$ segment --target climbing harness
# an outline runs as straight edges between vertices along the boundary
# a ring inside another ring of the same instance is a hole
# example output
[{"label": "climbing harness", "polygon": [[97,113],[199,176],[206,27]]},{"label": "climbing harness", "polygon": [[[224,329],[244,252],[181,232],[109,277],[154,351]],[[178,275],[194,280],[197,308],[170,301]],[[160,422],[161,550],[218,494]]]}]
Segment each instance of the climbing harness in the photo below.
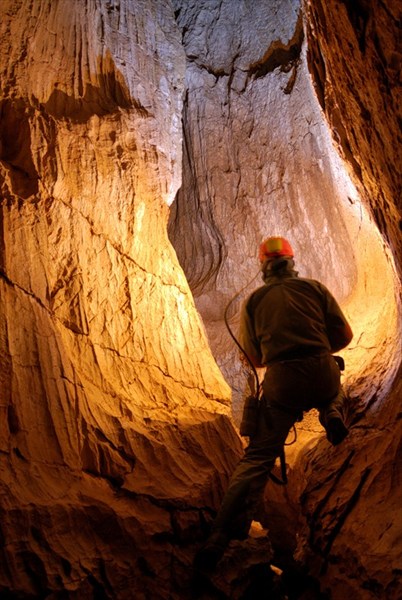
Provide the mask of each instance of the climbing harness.
[{"label": "climbing harness", "polygon": [[[246,359],[251,369],[255,379],[255,391],[245,399],[242,421],[240,427],[240,434],[244,436],[252,436],[255,431],[257,423],[257,414],[262,394],[262,385],[259,380],[258,374],[255,367],[250,358],[235,336],[229,324],[228,317],[228,312],[230,307],[237,298],[243,293],[246,288],[250,286],[260,273],[260,269],[255,276],[238,292],[231,298],[226,307],[224,313],[224,321],[229,334]],[[279,485],[286,485],[288,481],[286,467],[284,447],[279,455],[281,468],[281,479],[269,471],[269,476],[273,482]],[[284,445],[290,445],[296,442],[297,436],[295,425],[293,426],[294,436],[293,442]]]}]

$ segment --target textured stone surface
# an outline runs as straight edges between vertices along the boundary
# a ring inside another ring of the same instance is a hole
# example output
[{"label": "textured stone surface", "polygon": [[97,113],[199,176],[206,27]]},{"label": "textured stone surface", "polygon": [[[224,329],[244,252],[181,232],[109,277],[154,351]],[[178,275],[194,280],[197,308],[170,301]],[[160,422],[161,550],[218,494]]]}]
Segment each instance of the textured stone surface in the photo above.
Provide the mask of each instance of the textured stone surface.
[{"label": "textured stone surface", "polygon": [[310,42],[309,63],[318,97],[327,117],[339,148],[346,158],[357,185],[370,208],[379,229],[390,246],[399,271],[401,273],[402,239],[402,183],[400,149],[402,141],[401,130],[401,100],[400,69],[402,57],[400,38],[401,7],[399,3],[380,1],[373,3],[363,0],[356,2],[352,0],[323,2],[319,0],[306,0],[306,6],[308,38]]},{"label": "textured stone surface", "polygon": [[308,483],[301,497],[302,510],[306,517],[306,525],[299,535],[297,554],[301,560],[309,565],[310,572],[319,578],[323,591],[330,592],[332,598],[348,596],[358,599],[384,598],[395,600],[400,598],[402,586],[400,558],[401,554],[401,432],[400,398],[402,393],[400,370],[393,388],[380,409],[367,411],[364,417],[359,419],[353,427],[353,439],[346,441],[341,449],[330,448],[325,442],[310,450],[304,474]]},{"label": "textured stone surface", "polygon": [[[335,155],[332,142],[308,74],[299,2],[239,2],[235,11],[229,1],[212,0],[194,5],[177,0],[175,4],[178,22],[183,31],[183,42],[187,53],[186,92],[184,107],[183,183],[172,209],[169,232],[194,294],[197,306],[206,324],[209,339],[219,365],[232,387],[234,416],[238,420],[246,379],[238,358],[238,350],[228,336],[223,320],[224,308],[237,292],[243,290],[228,312],[235,333],[240,302],[260,283],[257,260],[258,243],[268,235],[276,234],[288,236],[296,253],[296,267],[303,276],[321,279],[341,301],[353,325],[355,339],[345,354],[348,380],[355,381],[370,371],[372,391],[383,387],[389,379],[389,366],[395,362],[396,325],[395,280],[390,257],[384,254],[383,243],[365,211],[339,157]],[[227,50],[223,61],[222,39]]]},{"label": "textured stone surface", "polygon": [[[397,476],[393,476],[393,466],[398,456],[400,425],[395,403],[400,391],[391,384],[399,381],[400,329],[397,300],[401,289],[393,265],[398,253],[388,251],[369,216],[368,190],[360,188],[363,204],[343,165],[336,155],[307,68],[298,3],[239,3],[236,11],[229,2],[210,1],[196,7],[177,1],[175,5],[187,58],[183,184],[173,207],[169,231],[205,322],[214,353],[233,390],[233,410],[237,419],[247,380],[237,357],[238,351],[226,333],[222,318],[228,300],[248,283],[256,271],[256,246],[266,234],[283,234],[290,239],[296,252],[296,265],[302,274],[320,279],[339,297],[356,333],[352,343],[343,353],[347,364],[343,383],[351,397],[351,435],[342,449],[333,450],[326,441],[315,414],[307,415],[298,427],[298,443],[287,448],[290,483],[285,491],[269,483],[264,521],[276,550],[287,553],[293,548],[333,598],[343,597],[343,590],[362,600],[376,593],[397,595],[401,588],[396,563],[399,552],[400,521],[394,511],[400,500]],[[344,126],[358,130],[358,114],[349,122],[347,107],[343,106]],[[386,494],[371,493],[381,478],[389,482]],[[360,559],[364,545],[372,549],[372,560]],[[235,331],[238,300],[229,313]],[[372,459],[361,447],[366,436]],[[260,282],[256,280],[242,293],[241,298]],[[394,550],[385,550],[384,535]],[[223,38],[228,52],[222,60]],[[333,79],[344,71],[334,68]],[[382,503],[381,519],[375,518]],[[364,539],[364,544],[354,543],[355,538]],[[182,232],[190,230],[192,234],[183,238]],[[344,34],[334,23],[333,31]],[[326,49],[339,48],[340,41]],[[391,569],[380,566],[391,562]],[[366,523],[365,536],[360,529]]]},{"label": "textured stone surface", "polygon": [[[376,598],[398,599],[402,592],[401,567],[400,563],[402,522],[401,451],[402,426],[400,404],[402,393],[402,372],[400,366],[392,383],[385,387],[380,395],[367,390],[368,405],[354,416],[354,439],[346,443],[341,452],[320,454],[318,447],[311,450],[308,472],[309,483],[302,498],[302,504],[307,513],[307,526],[299,540],[299,551],[319,576],[323,586],[335,597],[348,596],[359,599]],[[339,147],[347,159],[355,181],[386,242],[390,246],[397,269],[401,273],[401,176],[399,151],[400,145],[400,86],[398,80],[401,56],[398,44],[400,11],[396,4],[310,0],[306,4],[309,44],[309,64],[319,97]],[[338,472],[335,481],[326,464],[334,463]],[[395,342],[396,365],[400,360],[400,339]],[[363,378],[355,385],[364,394]],[[395,290],[400,299],[401,286],[399,281]]]},{"label": "textured stone surface", "polygon": [[33,595],[65,589],[79,598],[92,597],[96,590],[121,598],[152,597],[155,584],[161,597],[170,597],[175,572],[188,562],[171,542],[187,545],[215,505],[242,446],[228,418],[229,390],[212,357],[186,281],[165,233],[169,206],[181,179],[181,114],[184,68],[184,55],[171,6],[164,2],[44,2],[2,2],[1,61],[1,189],[0,304],[1,530],[0,591]]},{"label": "textured stone surface", "polygon": [[[400,503],[397,466],[400,438],[400,371],[394,379],[400,357],[396,297],[401,290],[392,265],[398,260],[397,179],[389,137],[396,140],[391,108],[386,120],[376,114],[384,89],[371,106],[375,152],[370,155],[363,111],[353,110],[355,98],[336,61],[346,55],[349,67],[366,74],[355,78],[359,91],[381,68],[369,42],[380,17],[385,81],[394,82],[393,14],[372,13],[362,1],[369,18],[363,22],[350,3],[336,4],[330,12],[317,1],[308,5],[310,64],[319,53],[329,67],[325,80],[326,112],[334,130],[331,107],[342,104],[342,145],[351,135],[353,158],[360,166],[359,191],[390,243],[389,253],[336,156],[308,75],[299,3],[287,2],[208,0],[189,2],[156,0],[93,2],[3,0],[1,8],[0,237],[0,596],[22,597],[185,599],[194,597],[191,562],[242,446],[229,416],[230,391],[212,356],[186,278],[205,323],[213,353],[234,391],[234,413],[238,412],[245,378],[221,318],[227,301],[256,273],[256,244],[268,233],[286,233],[296,249],[300,273],[322,279],[342,301],[356,334],[346,354],[346,383],[355,407],[351,436],[340,449],[329,447],[314,414],[300,424],[297,444],[288,448],[290,483],[285,491],[267,487],[267,526],[275,544],[281,536],[334,600],[346,595],[361,600],[400,598],[400,532],[396,518]],[[239,556],[247,578],[252,572],[246,558],[264,565],[257,546],[233,544],[212,587],[217,595],[239,595],[246,580],[236,566]],[[348,47],[366,35],[369,51],[364,60]],[[172,209],[169,230],[186,277],[167,237],[168,209],[183,182]],[[380,137],[392,166],[382,161]],[[239,300],[229,312],[234,329]],[[314,71],[317,95],[322,81]],[[267,561],[271,551],[263,540]]]}]

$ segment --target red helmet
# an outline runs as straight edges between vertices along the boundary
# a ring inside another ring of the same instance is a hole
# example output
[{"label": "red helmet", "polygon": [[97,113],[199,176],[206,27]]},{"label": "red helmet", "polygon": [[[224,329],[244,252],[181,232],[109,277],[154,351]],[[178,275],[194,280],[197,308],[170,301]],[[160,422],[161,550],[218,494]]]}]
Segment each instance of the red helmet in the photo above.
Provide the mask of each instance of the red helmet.
[{"label": "red helmet", "polygon": [[265,260],[270,259],[281,256],[286,256],[293,257],[294,255],[293,251],[289,242],[285,238],[281,237],[270,237],[262,242],[259,248],[259,258],[260,262],[264,262]]}]

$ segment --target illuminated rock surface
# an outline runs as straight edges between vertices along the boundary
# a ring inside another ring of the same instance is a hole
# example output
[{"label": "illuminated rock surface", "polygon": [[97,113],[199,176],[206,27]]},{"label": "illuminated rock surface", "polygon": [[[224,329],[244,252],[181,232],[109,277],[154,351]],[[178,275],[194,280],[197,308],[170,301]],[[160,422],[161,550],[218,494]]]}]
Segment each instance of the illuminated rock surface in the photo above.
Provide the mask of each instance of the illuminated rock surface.
[{"label": "illuminated rock surface", "polygon": [[[176,13],[188,58],[186,77],[187,91],[184,104],[184,127],[185,131],[183,183],[172,211],[170,233],[205,323],[214,355],[234,390],[234,412],[237,417],[246,379],[237,358],[238,352],[228,335],[223,322],[224,309],[232,297],[251,282],[241,295],[240,300],[261,283],[260,277],[253,279],[258,270],[257,245],[268,235],[286,235],[295,251],[296,267],[301,275],[321,279],[343,304],[353,325],[355,339],[345,353],[348,377],[362,376],[365,365],[377,361],[381,375],[370,387],[384,385],[384,370],[388,372],[397,337],[394,274],[380,237],[370,221],[340,160],[336,155],[307,71],[299,2],[277,2],[275,10],[258,1],[240,13],[233,11],[230,2],[208,2],[201,9],[186,2]],[[229,311],[235,331],[238,301]],[[183,236],[183,230],[192,234]]]},{"label": "illuminated rock surface", "polygon": [[229,390],[211,355],[189,288],[165,233],[169,206],[181,180],[181,100],[183,88],[184,56],[172,12],[164,1],[132,4],[50,2],[34,2],[31,12],[24,2],[3,2],[2,43],[1,200],[1,439],[1,539],[0,596],[7,591],[30,595],[65,589],[83,599],[102,589],[118,598],[156,597],[152,589],[157,585],[162,597],[169,597],[175,573],[191,561],[183,548],[217,503],[228,474],[240,453],[241,444],[228,418]]},{"label": "illuminated rock surface", "polygon": [[[285,233],[294,244],[299,272],[323,280],[342,301],[356,334],[346,353],[345,384],[356,408],[351,435],[341,449],[330,448],[314,415],[302,421],[297,445],[290,447],[291,480],[285,504],[279,489],[267,491],[278,500],[267,504],[267,519],[273,539],[281,535],[334,598],[400,598],[400,536],[397,457],[400,440],[400,376],[393,382],[400,358],[396,298],[401,291],[392,262],[400,269],[401,240],[398,213],[396,102],[393,89],[396,56],[393,13],[363,14],[316,1],[308,5],[310,57],[317,94],[349,161],[368,214],[336,156],[307,72],[306,49],[298,3],[238,2],[238,15],[230,1],[190,2],[151,0],[102,3],[7,0],[2,2],[0,162],[1,201],[0,292],[0,413],[1,531],[0,596],[27,598],[191,598],[191,560],[242,447],[230,417],[230,390],[212,356],[193,298],[203,319],[213,354],[234,392],[234,415],[237,420],[245,378],[221,318],[227,302],[256,272],[256,245],[266,233]],[[227,570],[211,582],[212,589],[234,597],[230,555]],[[234,555],[251,575],[245,556],[258,562],[260,550],[239,546]],[[181,186],[171,210],[169,232],[185,274],[167,237],[169,208]],[[390,253],[369,217],[370,212],[391,247]],[[357,111],[351,80],[361,93]],[[230,312],[235,329],[238,301]],[[387,99],[387,118],[379,110]]]}]

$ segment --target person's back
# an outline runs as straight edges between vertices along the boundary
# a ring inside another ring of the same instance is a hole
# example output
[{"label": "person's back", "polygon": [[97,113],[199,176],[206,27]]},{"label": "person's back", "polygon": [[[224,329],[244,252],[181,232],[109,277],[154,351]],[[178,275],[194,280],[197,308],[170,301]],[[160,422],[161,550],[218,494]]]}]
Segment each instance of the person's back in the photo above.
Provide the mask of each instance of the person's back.
[{"label": "person's back", "polygon": [[332,351],[327,333],[326,318],[327,296],[322,286],[316,281],[300,278],[287,273],[281,277],[272,277],[269,283],[255,292],[247,304],[248,315],[253,315],[255,335],[259,342],[261,350],[261,363],[267,365],[275,361]]},{"label": "person's back", "polygon": [[[241,345],[255,366],[268,366],[274,362],[338,351],[350,342],[353,334],[336,300],[325,286],[316,280],[298,277],[298,273],[294,269],[293,255],[287,256],[278,255],[265,260],[262,268],[265,285],[257,289],[249,298],[243,308],[239,335]],[[284,251],[291,252],[290,245]]]}]

